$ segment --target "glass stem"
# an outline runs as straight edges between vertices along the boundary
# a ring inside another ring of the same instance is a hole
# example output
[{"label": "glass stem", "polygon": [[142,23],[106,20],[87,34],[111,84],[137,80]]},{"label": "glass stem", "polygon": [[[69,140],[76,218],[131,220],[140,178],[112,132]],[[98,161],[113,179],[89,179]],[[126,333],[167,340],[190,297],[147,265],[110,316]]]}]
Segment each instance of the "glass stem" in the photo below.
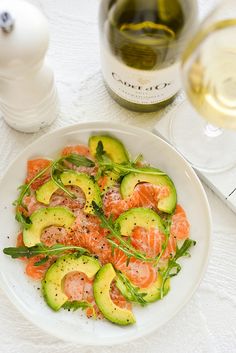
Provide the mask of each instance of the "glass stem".
[{"label": "glass stem", "polygon": [[206,123],[204,130],[204,134],[208,137],[217,137],[219,136],[223,133],[223,129],[208,123]]}]

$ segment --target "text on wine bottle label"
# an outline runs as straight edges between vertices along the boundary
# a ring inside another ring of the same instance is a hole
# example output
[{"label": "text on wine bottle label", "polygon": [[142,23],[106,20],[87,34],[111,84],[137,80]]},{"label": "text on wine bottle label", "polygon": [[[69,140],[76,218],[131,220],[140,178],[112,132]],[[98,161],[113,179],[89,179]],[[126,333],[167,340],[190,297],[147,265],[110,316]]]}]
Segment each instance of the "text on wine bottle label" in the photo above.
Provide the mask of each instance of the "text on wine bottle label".
[{"label": "text on wine bottle label", "polygon": [[179,62],[166,68],[157,70],[140,70],[129,67],[125,65],[106,51],[101,54],[102,60],[102,68],[104,79],[112,91],[122,98],[130,102],[140,104],[155,104],[167,100],[176,94],[181,87],[179,69]]}]

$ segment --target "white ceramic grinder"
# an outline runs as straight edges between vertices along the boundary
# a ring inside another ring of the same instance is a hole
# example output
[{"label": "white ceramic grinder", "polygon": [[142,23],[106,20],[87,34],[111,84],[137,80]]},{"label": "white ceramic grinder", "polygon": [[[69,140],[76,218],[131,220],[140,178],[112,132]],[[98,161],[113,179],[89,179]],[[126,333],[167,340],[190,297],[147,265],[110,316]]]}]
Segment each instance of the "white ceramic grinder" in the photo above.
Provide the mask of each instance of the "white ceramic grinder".
[{"label": "white ceramic grinder", "polygon": [[45,55],[48,48],[49,40],[49,32],[47,20],[41,12],[34,6],[22,0],[0,0],[0,110],[6,122],[14,129],[24,132],[35,132],[42,128],[51,124],[56,117],[58,112],[58,103],[56,90],[54,84],[54,79],[52,71],[45,61]]}]

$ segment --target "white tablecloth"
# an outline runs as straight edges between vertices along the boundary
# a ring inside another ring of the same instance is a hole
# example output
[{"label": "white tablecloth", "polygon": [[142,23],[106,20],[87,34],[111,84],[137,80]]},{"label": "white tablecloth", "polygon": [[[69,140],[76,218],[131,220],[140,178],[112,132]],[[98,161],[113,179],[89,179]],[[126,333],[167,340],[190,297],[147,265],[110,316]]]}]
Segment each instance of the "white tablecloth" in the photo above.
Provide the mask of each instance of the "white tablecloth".
[{"label": "white tablecloth", "polygon": [[[208,269],[204,279],[198,290],[190,302],[176,317],[157,332],[149,336],[125,345],[112,347],[81,347],[61,341],[44,333],[25,319],[15,308],[0,289],[0,353],[92,353],[117,352],[138,353],[231,353],[236,352],[236,216],[206,187],[213,215],[213,247]],[[54,69],[61,102],[61,113],[59,118],[48,130],[54,129],[81,121],[104,120],[125,122],[151,130],[158,119],[163,115],[165,111],[148,114],[140,114],[128,111],[117,105],[108,95],[104,87],[100,71],[97,19],[98,0],[37,0],[32,1],[41,8],[48,18],[51,32],[51,42],[48,58]],[[12,130],[0,119],[0,170],[1,176],[9,163],[22,149],[44,132],[32,135],[23,134]],[[215,0],[200,0],[200,7],[201,16],[215,4]]]}]

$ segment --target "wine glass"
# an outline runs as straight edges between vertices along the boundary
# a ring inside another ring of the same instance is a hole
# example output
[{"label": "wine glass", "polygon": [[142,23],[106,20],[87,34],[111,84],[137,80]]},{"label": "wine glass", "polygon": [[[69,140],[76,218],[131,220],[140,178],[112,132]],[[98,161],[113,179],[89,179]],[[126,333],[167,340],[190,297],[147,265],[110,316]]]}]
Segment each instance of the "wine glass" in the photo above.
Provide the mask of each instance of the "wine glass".
[{"label": "wine glass", "polygon": [[[232,130],[236,128],[236,0],[226,0],[219,5],[204,21],[197,32],[188,44],[182,56],[181,65],[183,84],[187,97],[190,102],[186,101],[179,106],[172,115],[169,130],[171,142],[185,157],[193,166],[202,171],[207,172],[215,172],[224,171],[236,165],[236,133]],[[207,124],[202,118],[207,119]]]}]

